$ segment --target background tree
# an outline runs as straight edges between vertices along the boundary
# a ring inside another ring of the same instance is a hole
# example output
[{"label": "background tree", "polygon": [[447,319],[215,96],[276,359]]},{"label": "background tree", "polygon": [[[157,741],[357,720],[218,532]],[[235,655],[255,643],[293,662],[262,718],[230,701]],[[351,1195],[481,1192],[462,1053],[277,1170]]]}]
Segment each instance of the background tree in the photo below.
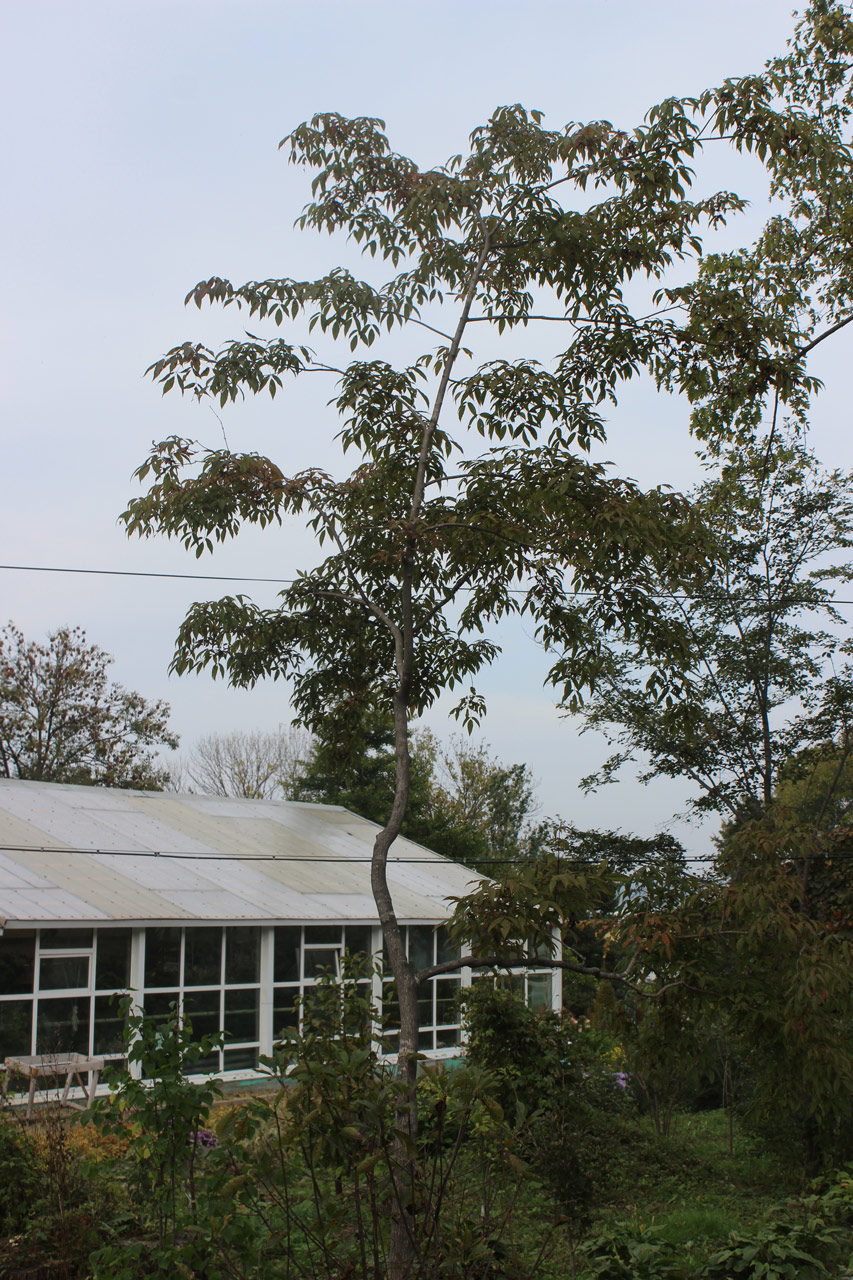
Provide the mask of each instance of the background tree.
[{"label": "background tree", "polygon": [[[448,857],[488,873],[508,859],[534,856],[542,842],[542,829],[526,825],[525,818],[535,807],[533,780],[527,765],[506,765],[493,757],[487,744],[475,744],[456,736],[444,747],[430,730],[415,729],[410,738],[410,789],[406,816],[400,833]],[[294,798],[343,806],[383,826],[387,822],[393,807],[396,784],[396,764],[393,723],[387,715],[371,712],[364,715],[359,733],[342,742],[333,725],[318,739],[294,790]]]},{"label": "background tree", "polygon": [[50,634],[46,644],[29,641],[11,622],[0,631],[0,777],[147,789],[162,789],[169,775],[156,758],[161,747],[177,748],[178,738],[168,730],[169,705],[162,701],[148,702],[141,695],[109,682],[107,671],[113,659],[97,646],[88,643],[83,629],[63,627]]},{"label": "background tree", "polygon": [[179,759],[170,771],[171,783],[175,790],[196,789],[204,794],[260,799],[265,798],[294,799],[312,749],[311,735],[297,726],[281,726],[276,732],[236,731],[206,735],[199,740],[184,759]]},{"label": "background tree", "polygon": [[833,601],[835,586],[853,581],[853,564],[847,556],[853,543],[853,475],[824,470],[805,447],[792,440],[769,456],[763,447],[742,446],[693,498],[719,549],[711,568],[690,598],[672,597],[667,608],[690,629],[691,671],[681,699],[667,707],[648,699],[641,653],[629,644],[612,658],[585,712],[588,726],[602,731],[622,749],[585,783],[589,787],[611,780],[624,764],[644,754],[643,781],[660,775],[686,779],[695,784],[691,805],[697,813],[716,813],[730,823],[762,815],[780,795],[820,820],[837,812],[840,791],[849,775],[851,713],[853,709],[853,650]]},{"label": "background tree", "polygon": [[433,804],[437,809],[446,811],[453,819],[479,835],[483,850],[479,860],[482,869],[493,875],[497,865],[504,861],[535,857],[544,844],[547,823],[531,821],[539,808],[535,795],[535,781],[529,767],[524,763],[505,764],[494,757],[488,744],[482,743],[475,746],[455,734],[445,747],[435,744],[437,768],[433,791]]},{"label": "background tree", "polygon": [[[742,1099],[763,1122],[801,1142],[809,1163],[849,1156],[852,1138],[845,1120],[853,1095],[853,1042],[847,1008],[853,915],[849,818],[853,692],[850,642],[833,600],[835,589],[853,578],[850,559],[853,476],[823,469],[803,445],[778,433],[772,456],[762,441],[714,460],[715,474],[696,493],[696,503],[718,542],[717,568],[690,599],[673,599],[670,608],[689,623],[694,663],[681,700],[666,708],[645,697],[642,659],[628,647],[614,659],[588,709],[589,723],[604,730],[622,748],[589,783],[613,778],[620,766],[644,754],[644,779],[664,774],[693,782],[693,810],[724,819],[714,876],[652,922],[652,933],[670,939],[671,955],[657,955],[653,971],[664,984],[678,976],[691,992],[676,999],[691,1028],[708,1024],[707,1043],[719,1043],[724,1072],[738,1064]],[[667,1078],[669,1050],[662,1034],[674,1021],[649,1016],[625,1042],[647,1047]]]}]

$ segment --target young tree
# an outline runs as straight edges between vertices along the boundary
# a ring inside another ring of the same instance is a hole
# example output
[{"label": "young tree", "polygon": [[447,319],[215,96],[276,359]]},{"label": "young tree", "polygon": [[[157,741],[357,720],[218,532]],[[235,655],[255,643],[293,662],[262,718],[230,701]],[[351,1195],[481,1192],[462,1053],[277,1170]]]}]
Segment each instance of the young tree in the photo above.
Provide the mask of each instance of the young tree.
[{"label": "young tree", "polygon": [[[843,67],[850,30],[841,6],[817,3],[801,27],[795,60],[694,102],[665,101],[630,133],[603,122],[547,131],[539,113],[504,107],[472,135],[470,153],[428,170],[391,151],[380,121],[324,114],[285,138],[292,162],[313,170],[312,198],[299,221],[304,228],[344,234],[396,273],[382,286],[358,280],[341,267],[315,282],[281,278],[237,286],[217,277],[196,285],[189,298],[246,309],[256,322],[295,323],[306,313],[310,329],[348,343],[354,358],[341,368],[297,339],[246,336],[215,352],[191,341],[175,347],[151,367],[162,388],[229,403],[247,392],[277,394],[286,376],[325,372],[338,376],[339,440],[357,464],[342,481],[316,468],[288,476],[271,458],[200,447],[174,437],[157,444],[137,474],[149,487],[124,513],[129,533],[176,535],[199,554],[236,533],[244,521],[265,525],[302,515],[331,553],[283,592],[279,609],[260,609],[242,597],[197,604],[180,628],[175,671],[206,668],[244,686],[264,676],[291,678],[297,716],[314,733],[334,722],[345,741],[371,706],[392,715],[395,734],[395,796],[389,820],[376,838],[371,882],[401,1005],[400,1074],[410,1085],[398,1118],[399,1194],[393,1206],[389,1274],[396,1280],[412,1273],[414,1169],[405,1139],[416,1127],[417,975],[408,960],[386,880],[387,855],[405,820],[410,792],[409,724],[447,688],[467,687],[457,708],[465,724],[476,722],[483,703],[470,681],[498,652],[484,628],[511,613],[526,613],[555,657],[549,676],[569,703],[600,675],[614,636],[634,636],[654,672],[676,650],[689,651],[686,629],[657,599],[658,589],[684,590],[702,559],[702,532],[682,500],[659,489],[646,493],[589,462],[584,451],[605,432],[598,406],[627,377],[648,368],[661,384],[714,398],[727,431],[756,387],[727,382],[727,362],[792,403],[809,391],[801,353],[765,370],[763,342],[744,345],[742,319],[700,306],[710,293],[673,300],[688,310],[686,321],[630,313],[624,287],[638,275],[663,286],[671,264],[700,251],[699,234],[743,204],[727,192],[690,200],[691,161],[707,137],[724,135],[766,157],[778,186],[794,152],[802,170],[819,162],[825,188],[840,168],[838,129],[806,47],[813,38]],[[494,356],[494,344],[556,314],[569,338],[549,369],[531,357]],[[384,330],[428,331],[439,343],[402,367],[366,355]],[[480,335],[489,342],[478,364],[472,351]],[[671,698],[674,690],[653,676],[652,686]],[[453,408],[461,425],[452,435],[448,419]]]},{"label": "young tree", "polygon": [[83,629],[62,627],[49,635],[46,645],[29,640],[10,622],[0,633],[0,777],[160,790],[167,782],[168,772],[157,763],[157,750],[162,747],[176,748],[179,740],[168,728],[169,705],[162,701],[148,702],[139,694],[109,682],[107,670],[113,659],[97,646],[88,643]]}]

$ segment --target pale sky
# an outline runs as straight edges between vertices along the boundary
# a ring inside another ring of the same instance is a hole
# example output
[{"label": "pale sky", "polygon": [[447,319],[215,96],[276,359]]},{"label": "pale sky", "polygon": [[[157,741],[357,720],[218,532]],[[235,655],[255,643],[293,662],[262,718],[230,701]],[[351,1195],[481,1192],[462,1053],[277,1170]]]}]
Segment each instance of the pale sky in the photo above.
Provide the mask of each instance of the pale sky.
[{"label": "pale sky", "polygon": [[[316,553],[301,531],[247,535],[202,562],[163,540],[128,543],[115,520],[135,490],[130,478],[152,441],[174,432],[221,444],[221,427],[210,411],[160,394],[142,373],[157,356],[179,341],[240,336],[237,314],[184,312],[183,298],[196,281],[214,274],[234,279],[320,275],[341,261],[358,270],[352,251],[333,241],[298,234],[291,225],[309,194],[306,173],[290,169],[276,145],[291,128],[320,109],[384,118],[394,147],[428,167],[463,149],[470,131],[498,105],[518,101],[546,112],[546,125],[603,117],[632,128],[652,104],[671,94],[694,94],[728,76],[758,71],[791,32],[790,0],[721,0],[711,6],[665,0],[586,2],[446,0],[345,3],[241,0],[82,0],[76,5],[30,1],[4,7],[2,108],[5,127],[0,235],[5,258],[0,369],[0,559],[4,564],[288,577]],[[200,734],[237,728],[273,728],[290,717],[286,687],[269,684],[241,693],[203,677],[167,677],[174,636],[190,602],[240,589],[240,585],[0,571],[0,623],[10,618],[34,639],[63,624],[80,625],[115,658],[114,677],[129,687],[172,703],[172,725],[189,747]],[[499,634],[505,657],[477,682],[490,703],[482,734],[506,762],[524,760],[539,780],[543,813],[649,835],[665,825],[685,793],[670,783],[643,789],[629,781],[585,799],[576,782],[607,754],[605,745],[558,716],[542,680],[544,660],[522,627]],[[611,415],[606,457],[639,482],[685,488],[698,477],[682,405],[634,387]],[[275,402],[228,408],[222,418],[232,447],[267,450],[285,471],[334,460],[327,396],[296,389]],[[827,466],[853,466],[844,361],[852,348],[819,348],[812,369],[828,381],[814,418],[812,441]],[[722,152],[708,163],[707,182],[741,191],[755,201],[752,213],[729,231],[730,243],[747,243],[767,212],[756,167]],[[712,829],[671,828],[696,852],[704,851]],[[440,736],[455,731],[442,714],[429,719]],[[272,604],[275,588],[260,588],[254,598]],[[537,335],[528,334],[525,351],[537,356]]]}]

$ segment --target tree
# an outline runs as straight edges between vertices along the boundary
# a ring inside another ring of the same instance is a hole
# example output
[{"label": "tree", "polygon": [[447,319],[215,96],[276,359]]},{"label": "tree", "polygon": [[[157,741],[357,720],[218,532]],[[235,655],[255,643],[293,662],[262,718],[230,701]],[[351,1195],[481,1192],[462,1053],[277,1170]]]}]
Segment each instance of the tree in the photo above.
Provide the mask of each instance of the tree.
[{"label": "tree", "polygon": [[744,446],[727,457],[724,466],[696,492],[694,502],[718,544],[714,567],[690,598],[673,597],[667,606],[690,627],[691,671],[681,699],[666,707],[646,697],[642,654],[630,645],[614,656],[585,713],[588,727],[600,729],[623,748],[585,782],[589,787],[611,780],[622,765],[644,753],[643,781],[661,775],[688,779],[695,785],[691,805],[699,813],[716,813],[730,823],[761,816],[781,796],[820,820],[835,812],[839,788],[849,776],[853,703],[853,646],[845,637],[833,598],[836,585],[853,582],[853,563],[847,556],[853,544],[853,475],[825,471],[803,444],[791,439],[770,458],[763,447]]},{"label": "tree", "polygon": [[[520,764],[506,766],[492,756],[486,743],[475,747],[457,735],[444,747],[430,730],[415,729],[410,739],[410,792],[401,833],[454,860],[488,872],[507,859],[533,856],[541,844],[542,830],[525,827],[525,817],[534,805],[533,784],[528,767]],[[295,798],[340,805],[384,826],[393,808],[396,781],[393,721],[387,715],[365,714],[358,735],[340,743],[334,725],[315,740],[313,753],[296,785]]]},{"label": "tree", "polygon": [[0,631],[0,777],[144,789],[161,789],[167,782],[168,772],[157,764],[157,750],[162,747],[177,748],[178,738],[168,729],[169,706],[164,701],[148,702],[139,694],[109,682],[107,670],[113,659],[97,646],[88,643],[83,629],[63,627],[50,634],[46,644],[29,641],[11,622]]},{"label": "tree", "polygon": [[496,759],[485,742],[475,747],[455,734],[447,747],[441,748],[436,744],[437,777],[433,790],[433,805],[440,812],[444,811],[457,823],[479,835],[482,851],[479,857],[479,868],[492,875],[500,863],[508,860],[535,857],[544,844],[546,823],[532,824],[531,819],[536,812],[535,783],[529,767],[523,763],[505,764]]},{"label": "tree", "polygon": [[311,736],[297,726],[281,726],[277,732],[236,731],[206,735],[197,742],[185,760],[180,760],[170,775],[177,790],[187,784],[206,794],[260,799],[265,798],[294,799],[297,795],[297,790],[312,748]]},{"label": "tree", "polygon": [[[549,677],[571,704],[602,672],[613,637],[631,635],[648,657],[654,691],[677,697],[672,651],[689,650],[687,629],[657,598],[662,582],[670,593],[688,587],[702,559],[702,531],[681,499],[660,489],[645,493],[584,456],[592,441],[605,436],[599,404],[628,377],[647,369],[663,384],[715,403],[715,430],[743,429],[741,406],[758,393],[744,378],[775,386],[780,403],[801,402],[809,387],[801,351],[764,368],[764,341],[744,346],[742,320],[681,294],[670,303],[688,310],[686,321],[631,313],[623,296],[629,280],[642,276],[663,287],[671,265],[700,251],[700,233],[744,205],[728,192],[688,199],[692,159],[708,137],[725,137],[766,157],[777,192],[819,161],[825,189],[840,169],[839,115],[828,110],[825,68],[808,55],[811,40],[845,69],[850,28],[841,6],[817,3],[808,11],[789,61],[694,101],[662,103],[631,133],[602,122],[547,131],[539,113],[503,107],[472,135],[470,153],[428,170],[391,151],[381,121],[324,114],[297,128],[285,140],[292,162],[313,170],[312,198],[299,221],[303,228],[345,235],[397,274],[378,287],[338,267],[316,282],[282,278],[236,286],[215,276],[192,289],[190,299],[246,309],[256,322],[295,323],[307,314],[309,329],[348,343],[353,357],[343,368],[314,353],[303,339],[247,336],[215,351],[190,341],[175,347],[150,368],[163,389],[231,403],[247,392],[277,394],[287,376],[330,373],[338,377],[339,441],[357,464],[342,481],[314,467],[291,477],[265,456],[200,447],[175,436],[156,445],[136,474],[149,487],[123,514],[129,533],[174,535],[200,555],[250,522],[265,526],[302,515],[330,554],[285,590],[277,609],[260,609],[243,597],[196,604],[180,629],[174,670],[207,669],[243,686],[265,677],[290,678],[298,719],[314,732],[335,723],[342,741],[355,733],[368,707],[394,717],[395,795],[389,820],[376,838],[371,881],[401,1008],[399,1075],[409,1084],[397,1120],[398,1193],[392,1206],[389,1276],[398,1280],[412,1273],[416,1170],[406,1142],[417,1123],[415,1091],[419,980],[408,961],[386,878],[387,855],[405,820],[411,787],[410,724],[447,689],[465,688],[457,710],[466,726],[476,722],[483,704],[471,682],[498,651],[484,629],[509,614],[527,614],[554,658]],[[554,312],[569,340],[548,369],[533,358],[494,357],[494,344]],[[401,367],[365,355],[384,330],[426,329],[439,343]],[[488,338],[479,362],[468,365],[478,333]],[[447,418],[453,407],[462,427],[452,436]]]}]

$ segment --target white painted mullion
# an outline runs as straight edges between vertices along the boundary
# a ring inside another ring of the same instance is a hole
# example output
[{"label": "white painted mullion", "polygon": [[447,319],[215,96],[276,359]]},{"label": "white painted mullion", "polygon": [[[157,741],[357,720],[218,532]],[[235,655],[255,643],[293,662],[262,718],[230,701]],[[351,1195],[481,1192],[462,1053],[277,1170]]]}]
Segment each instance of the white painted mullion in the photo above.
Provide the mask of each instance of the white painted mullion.
[{"label": "white painted mullion", "polygon": [[260,960],[259,1053],[263,1056],[271,1056],[273,1049],[273,1022],[274,996],[273,992],[274,962],[274,927],[261,927]]},{"label": "white painted mullion", "polygon": [[[552,971],[552,994],[551,1007],[553,1012],[560,1015],[563,1005],[563,970],[555,967]],[[563,952],[561,932],[557,926],[552,931],[554,954],[555,959],[562,960]]]},{"label": "white painted mullion", "polygon": [[[131,929],[131,946],[129,984],[131,999],[131,1013],[138,1015],[144,1013],[144,981],[146,950],[146,931],[144,927]],[[128,1069],[133,1078],[139,1079],[142,1077],[141,1064],[137,1062],[128,1062]]]}]

